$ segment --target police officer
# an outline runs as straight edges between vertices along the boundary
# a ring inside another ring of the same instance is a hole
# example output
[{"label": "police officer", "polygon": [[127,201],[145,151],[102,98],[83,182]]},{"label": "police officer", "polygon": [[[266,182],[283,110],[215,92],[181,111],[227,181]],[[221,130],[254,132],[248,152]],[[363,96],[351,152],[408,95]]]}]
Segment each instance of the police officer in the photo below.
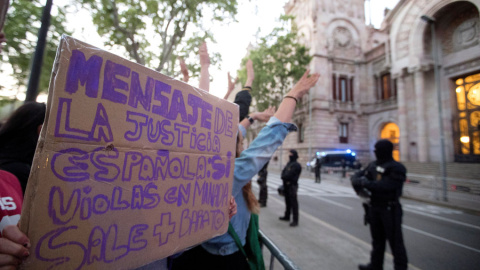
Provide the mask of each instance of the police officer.
[{"label": "police officer", "polygon": [[257,182],[260,188],[259,195],[259,199],[258,201],[260,205],[260,207],[267,207],[268,189],[267,182],[268,170],[267,170],[269,162],[268,161],[260,171],[259,170]]},{"label": "police officer", "polygon": [[400,163],[395,161],[392,156],[393,148],[393,144],[387,140],[379,140],[375,145],[375,153],[377,160],[369,164],[365,169],[358,172],[351,178],[352,184],[357,193],[361,190],[365,190],[370,194],[370,202],[366,210],[366,219],[370,225],[370,230],[372,238],[372,250],[369,264],[365,265],[359,265],[359,270],[372,270],[383,269],[383,264],[386,241],[387,239],[392,251],[394,259],[394,270],[400,270],[407,269],[408,261],[401,228],[402,218],[402,209],[398,198],[402,195],[403,184],[406,179],[406,168]]},{"label": "police officer", "polygon": [[316,157],[315,170],[315,183],[321,183],[321,164],[320,159],[317,155]]},{"label": "police officer", "polygon": [[284,188],[285,204],[286,204],[284,216],[278,218],[281,220],[286,221],[290,221],[290,214],[293,213],[293,220],[290,224],[291,227],[295,227],[298,226],[299,208],[297,199],[298,181],[299,177],[301,173],[301,165],[297,161],[298,155],[297,151],[292,149],[289,154],[289,161],[286,165],[281,174],[281,178],[283,182]]}]

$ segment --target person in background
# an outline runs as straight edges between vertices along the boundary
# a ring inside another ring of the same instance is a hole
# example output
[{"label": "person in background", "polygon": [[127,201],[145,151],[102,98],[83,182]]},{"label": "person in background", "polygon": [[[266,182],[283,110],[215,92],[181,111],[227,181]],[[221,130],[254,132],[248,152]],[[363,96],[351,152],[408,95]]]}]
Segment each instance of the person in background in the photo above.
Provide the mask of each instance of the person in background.
[{"label": "person in background", "polygon": [[46,107],[45,103],[29,102],[21,106],[14,112],[0,129],[0,169],[11,173],[16,176],[20,183],[23,193],[25,191],[39,135],[44,121],[46,111]]},{"label": "person in background", "polygon": [[45,118],[46,107],[44,103],[29,102],[18,108],[8,119],[0,129],[0,197],[2,204],[0,210],[0,269],[7,268],[15,268],[25,259],[30,255],[29,250],[30,244],[28,238],[18,229],[17,224],[20,218],[23,201],[23,197],[27,183],[38,139]]},{"label": "person in background", "polygon": [[342,174],[342,178],[345,178],[346,176],[346,163],[345,159],[342,159],[341,162]]},{"label": "person in background", "polygon": [[259,178],[258,176],[257,182],[260,188],[259,195],[259,199],[258,201],[260,205],[260,207],[266,207],[267,205],[268,191],[267,183],[268,169],[267,171],[269,162],[267,162],[258,173]]},{"label": "person in background", "polygon": [[[239,121],[241,121],[248,116],[249,109],[252,99],[250,91],[252,90],[252,84],[255,76],[254,72],[253,63],[251,59],[246,62],[247,79],[242,90],[237,93],[235,97],[234,102],[240,106]],[[228,74],[228,89],[224,99],[228,99],[229,96],[234,89],[235,84],[238,79],[232,80],[230,74]]]},{"label": "person in background", "polygon": [[[242,245],[246,244],[246,235],[251,213],[251,204],[257,203],[254,196],[252,200],[253,193],[246,191],[245,187],[251,186],[251,180],[268,161],[276,150],[283,142],[289,132],[296,130],[296,126],[290,123],[298,100],[302,98],[318,81],[319,75],[314,73],[311,77],[308,69],[303,76],[287,94],[282,101],[277,111],[247,149],[243,151],[242,136],[251,123],[248,119],[242,119],[237,146],[239,156],[235,160],[232,194],[235,198],[238,210],[237,215],[232,217],[231,223],[239,238]],[[245,256],[240,252],[234,240],[229,233],[225,233],[185,252],[173,262],[173,269],[250,269]],[[255,120],[267,120],[259,113],[250,115]]]},{"label": "person in background", "polygon": [[314,167],[315,173],[315,183],[321,183],[321,165],[320,158],[318,155],[316,156],[315,169]]},{"label": "person in background", "polygon": [[370,263],[365,265],[359,265],[359,270],[372,270],[383,269],[386,240],[390,245],[394,260],[394,270],[403,270],[407,269],[408,259],[403,239],[402,228],[402,219],[403,213],[399,198],[402,194],[403,183],[406,181],[406,168],[400,163],[394,160],[392,155],[393,151],[393,144],[388,140],[380,140],[376,142],[374,151],[377,159],[369,164],[365,169],[354,174],[351,178],[352,185],[360,197],[363,189],[365,189],[369,192],[362,192],[370,195],[370,204],[364,204],[366,212],[366,223],[370,223],[370,230],[372,238],[372,250],[370,258]]},{"label": "person in background", "polygon": [[289,154],[289,161],[286,165],[281,174],[281,178],[283,182],[284,189],[285,205],[285,212],[284,216],[278,218],[283,221],[290,221],[290,216],[292,212],[293,215],[293,219],[289,226],[294,227],[298,226],[299,214],[299,207],[297,198],[298,182],[299,177],[301,173],[301,165],[297,162],[298,154],[296,150],[292,149]]}]

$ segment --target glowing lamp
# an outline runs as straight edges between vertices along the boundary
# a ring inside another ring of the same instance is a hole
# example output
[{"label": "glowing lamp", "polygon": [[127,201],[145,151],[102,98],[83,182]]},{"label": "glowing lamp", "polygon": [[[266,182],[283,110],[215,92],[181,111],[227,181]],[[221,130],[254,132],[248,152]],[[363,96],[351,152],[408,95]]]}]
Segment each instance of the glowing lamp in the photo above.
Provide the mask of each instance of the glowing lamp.
[{"label": "glowing lamp", "polygon": [[460,139],[461,142],[464,143],[469,143],[470,139],[469,141],[469,136],[462,136]]}]

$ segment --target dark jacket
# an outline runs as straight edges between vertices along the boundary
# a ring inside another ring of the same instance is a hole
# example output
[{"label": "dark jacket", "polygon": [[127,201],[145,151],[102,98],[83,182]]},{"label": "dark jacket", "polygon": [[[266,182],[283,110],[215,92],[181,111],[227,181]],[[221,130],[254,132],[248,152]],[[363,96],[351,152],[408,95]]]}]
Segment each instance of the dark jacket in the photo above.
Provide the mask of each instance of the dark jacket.
[{"label": "dark jacket", "polygon": [[301,173],[301,165],[296,161],[289,161],[285,167],[282,171],[281,177],[282,181],[283,179],[284,185],[298,185],[298,180]]},{"label": "dark jacket", "polygon": [[370,181],[365,181],[363,186],[371,192],[371,201],[372,205],[379,204],[385,204],[388,202],[397,201],[402,194],[403,183],[406,181],[406,168],[401,163],[391,160],[378,165],[378,161],[371,162],[365,169],[358,172],[353,177],[360,177],[364,176]]}]

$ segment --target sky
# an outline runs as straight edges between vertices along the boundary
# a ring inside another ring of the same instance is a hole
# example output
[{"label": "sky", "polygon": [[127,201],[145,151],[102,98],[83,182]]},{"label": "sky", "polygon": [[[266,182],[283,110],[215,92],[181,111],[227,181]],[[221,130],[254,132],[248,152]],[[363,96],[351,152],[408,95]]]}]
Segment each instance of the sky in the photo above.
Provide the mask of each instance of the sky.
[{"label": "sky", "polygon": [[[239,0],[238,11],[236,18],[237,22],[226,24],[217,24],[212,26],[212,30],[215,34],[216,43],[208,44],[209,52],[218,52],[222,55],[221,69],[217,68],[212,65],[209,70],[212,78],[210,85],[210,93],[223,98],[227,88],[227,72],[230,72],[232,76],[236,76],[236,71],[239,69],[241,60],[247,53],[247,48],[250,43],[255,43],[257,31],[260,30],[259,36],[266,36],[277,25],[279,16],[284,13],[283,7],[289,0]],[[73,38],[74,37],[100,48],[104,48],[103,42],[101,38],[96,32],[95,28],[87,11],[81,10],[74,16],[69,16],[72,20],[68,22],[69,28],[74,30]],[[372,25],[379,28],[383,19],[384,9],[394,7],[398,0],[371,0]],[[189,82],[193,85],[198,86],[198,82],[194,79]],[[45,102],[47,96],[41,96],[38,101]],[[367,21],[369,21],[369,9],[366,7],[366,13]],[[3,79],[5,88],[8,88],[7,81]],[[20,99],[24,98],[24,93],[17,96]]]},{"label": "sky", "polygon": [[[246,54],[248,45],[255,42],[255,36],[260,26],[260,36],[266,36],[275,27],[280,15],[284,13],[283,7],[289,1],[285,0],[266,0],[250,1],[240,0],[237,18],[238,23],[228,25],[218,26],[214,33],[221,33],[215,37],[218,44],[208,44],[209,48],[220,52],[222,56],[221,71],[210,66],[210,74],[214,77],[210,85],[210,92],[216,96],[223,97],[227,88],[227,72],[234,76],[239,68],[241,60]],[[371,0],[372,24],[379,29],[383,19],[384,9],[388,8],[392,9],[399,0]],[[367,7],[366,12],[367,19],[369,11]]]}]

